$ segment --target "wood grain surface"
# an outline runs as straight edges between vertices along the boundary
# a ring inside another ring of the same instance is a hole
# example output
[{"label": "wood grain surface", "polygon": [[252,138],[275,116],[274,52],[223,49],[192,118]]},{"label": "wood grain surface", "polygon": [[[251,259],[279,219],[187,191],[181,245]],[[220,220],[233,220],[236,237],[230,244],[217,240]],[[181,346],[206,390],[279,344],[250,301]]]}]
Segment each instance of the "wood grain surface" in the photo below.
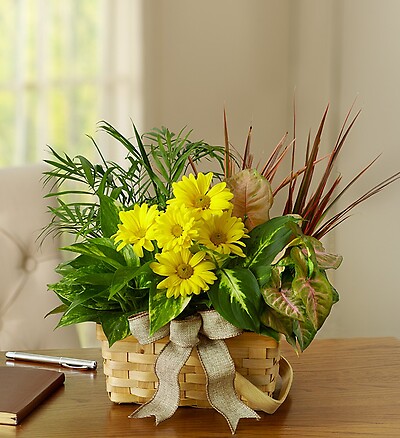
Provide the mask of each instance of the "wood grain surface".
[{"label": "wood grain surface", "polygon": [[[271,415],[261,413],[261,420],[240,420],[235,437],[246,437],[400,437],[400,340],[393,338],[360,338],[362,339],[317,340],[298,358],[284,342],[281,353],[292,363],[294,371],[294,382],[288,398],[275,414]],[[110,402],[106,393],[99,349],[81,349],[77,350],[53,350],[40,353],[99,360],[98,371],[77,371],[62,369],[66,375],[65,385],[37,408],[19,426],[0,426],[0,437],[36,438],[79,437],[91,438],[114,437],[180,437],[184,438],[205,437],[231,437],[230,432],[224,418],[212,409],[179,408],[172,418],[155,427],[154,418],[138,419],[129,419],[128,415],[135,410],[137,405],[118,405]],[[0,353],[0,365],[6,364],[4,353]]]}]

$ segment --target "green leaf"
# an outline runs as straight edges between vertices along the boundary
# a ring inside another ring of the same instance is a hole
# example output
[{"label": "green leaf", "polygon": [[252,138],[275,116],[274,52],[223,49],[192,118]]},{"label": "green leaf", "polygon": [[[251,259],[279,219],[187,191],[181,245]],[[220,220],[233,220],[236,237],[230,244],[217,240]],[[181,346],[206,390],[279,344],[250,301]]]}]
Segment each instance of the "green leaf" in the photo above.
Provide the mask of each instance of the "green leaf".
[{"label": "green leaf", "polygon": [[[113,181],[113,175],[117,177],[117,169],[119,169],[115,166],[114,166],[107,168],[107,169],[102,176],[101,179],[100,183],[97,188],[96,192],[97,196],[105,195],[108,184],[107,184],[110,180]],[[112,190],[117,190],[117,189],[113,184]],[[112,198],[115,199],[117,198]]]},{"label": "green leaf", "polygon": [[61,249],[89,256],[108,264],[115,268],[119,268],[125,264],[123,256],[118,252],[117,252],[114,244],[111,239],[103,238],[94,238],[89,241],[81,243],[76,243],[72,245],[64,247]]},{"label": "green leaf", "polygon": [[191,300],[191,296],[173,298],[175,297],[167,298],[165,289],[161,290],[156,289],[156,285],[154,283],[150,288],[149,308],[150,326],[150,334],[154,334],[159,329],[172,320],[179,316],[187,306]]},{"label": "green leaf", "polygon": [[88,308],[83,306],[80,306],[75,308],[70,312],[68,314],[64,314],[61,318],[57,326],[57,327],[61,327],[69,325],[76,324],[89,321],[99,322],[99,311],[97,310]]},{"label": "green leaf", "polygon": [[261,324],[259,333],[262,335],[270,337],[274,339],[278,342],[280,341],[280,337],[281,337],[279,332],[275,330],[270,327],[267,327],[262,324]]},{"label": "green leaf", "polygon": [[114,199],[104,195],[99,195],[100,203],[100,219],[101,229],[104,237],[110,237],[115,234],[118,230],[118,224],[120,223],[119,214],[120,209],[117,206]]},{"label": "green leaf", "polygon": [[[78,266],[76,269],[69,265],[69,269],[64,268],[62,274],[63,276],[59,282],[49,285],[49,289],[53,290],[57,295],[71,303],[75,303],[74,306],[87,300],[95,298],[99,295],[103,295],[103,302],[106,295],[108,298],[108,289],[112,283],[114,275],[112,272],[105,271],[108,265],[94,264],[92,259],[88,256],[86,259],[89,264]],[[82,301],[85,296],[86,298]]]},{"label": "green leaf", "polygon": [[[169,177],[169,175],[167,171],[161,161],[157,153],[158,151],[154,148],[152,146],[151,150],[152,156],[156,165],[157,168],[162,176],[164,180],[168,181]],[[162,145],[161,141],[159,141],[159,146]],[[160,149],[159,152],[162,152],[162,149]],[[165,158],[165,155],[162,157]]]},{"label": "green leaf", "polygon": [[133,125],[136,139],[143,163],[144,166],[152,183],[156,193],[163,193],[164,195],[168,195],[168,191],[165,186],[160,179],[153,170],[142,141],[138,132],[135,125]]},{"label": "green leaf", "polygon": [[113,137],[120,143],[137,159],[141,158],[140,157],[134,145],[125,137],[119,132],[110,124],[107,122],[103,120],[100,125],[99,128],[103,130]]},{"label": "green leaf", "polygon": [[[112,282],[114,274],[112,273],[108,273],[100,272],[96,271],[95,266],[92,273],[84,274],[75,277],[75,278],[79,284],[85,284],[95,286],[102,286],[109,287]],[[74,272],[77,273],[77,271]]]},{"label": "green leaf", "polygon": [[315,263],[311,260],[316,258],[314,257],[306,257],[307,253],[305,254],[298,246],[291,248],[290,253],[290,257],[288,257],[292,262],[295,269],[296,275],[307,277],[308,275],[312,275],[314,269]]},{"label": "green leaf", "polygon": [[116,341],[124,339],[130,335],[130,330],[128,321],[128,317],[132,315],[131,314],[112,312],[103,312],[100,316],[100,320],[104,333],[108,340],[110,348]]},{"label": "green leaf", "polygon": [[139,267],[141,262],[140,258],[136,255],[133,249],[133,245],[125,245],[120,251],[124,258],[127,266],[134,267]]},{"label": "green leaf", "polygon": [[301,351],[304,351],[310,344],[314,338],[317,332],[313,325],[310,321],[293,321],[293,331],[297,339],[297,341],[300,347]]},{"label": "green leaf", "polygon": [[68,305],[73,301],[76,295],[82,292],[82,287],[75,284],[74,280],[70,280],[69,278],[65,277],[58,282],[53,284],[47,284],[48,289],[56,293],[61,300],[68,303]]},{"label": "green leaf", "polygon": [[220,280],[212,285],[208,294],[215,309],[229,322],[239,328],[250,330],[255,332],[259,332],[260,326],[259,316],[262,300],[259,286],[256,279],[250,270],[243,268],[236,268],[234,269],[223,269],[219,272]]},{"label": "green leaf", "polygon": [[66,315],[72,311],[75,308],[90,300],[99,295],[103,295],[109,290],[106,288],[97,288],[89,287],[75,297],[65,314]]},{"label": "green leaf", "polygon": [[129,282],[140,275],[145,274],[143,273],[148,273],[150,269],[149,266],[151,262],[147,262],[147,263],[138,268],[130,267],[123,267],[119,269],[114,273],[110,289],[110,293],[109,298],[111,298],[117,293],[129,284]]},{"label": "green leaf", "polygon": [[92,282],[91,274],[95,275],[100,274],[100,284],[109,284],[106,278],[101,278],[102,276],[107,274],[111,275],[113,274],[109,271],[113,270],[105,264],[103,264],[86,255],[80,255],[74,259],[67,262],[62,263],[56,267],[56,272],[64,277],[62,281],[74,282],[78,279],[81,284],[81,279],[87,278],[87,281],[82,281],[83,282],[88,283]]},{"label": "green leaf", "polygon": [[275,258],[295,236],[297,231],[297,224],[300,222],[301,218],[293,216],[282,216],[274,218],[267,222],[254,228],[249,234],[251,238],[246,241],[247,255],[244,261],[244,266],[250,269],[255,275],[261,287],[263,287],[269,279],[271,272],[271,264]]},{"label": "green leaf", "polygon": [[79,155],[75,158],[79,159],[83,169],[87,183],[92,187],[94,186],[94,177],[92,173],[93,167],[91,163],[84,157],[80,155]]},{"label": "green leaf", "polygon": [[68,305],[63,303],[61,304],[49,312],[45,315],[45,318],[51,315],[56,314],[62,313],[66,311],[68,309]]}]

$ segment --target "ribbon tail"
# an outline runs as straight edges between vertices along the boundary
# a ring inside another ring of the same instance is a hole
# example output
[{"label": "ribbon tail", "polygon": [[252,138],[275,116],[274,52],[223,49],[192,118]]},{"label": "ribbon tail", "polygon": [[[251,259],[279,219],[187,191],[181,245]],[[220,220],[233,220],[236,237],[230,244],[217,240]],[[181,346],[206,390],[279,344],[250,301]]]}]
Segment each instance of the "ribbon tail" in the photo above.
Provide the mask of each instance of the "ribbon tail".
[{"label": "ribbon tail", "polygon": [[156,421],[156,425],[172,416],[178,408],[180,399],[180,390],[178,378],[181,369],[186,362],[191,353],[192,347],[188,348],[183,348],[178,346],[171,342],[169,342],[160,353],[155,364],[155,373],[159,381],[157,389],[152,399],[140,407],[129,416],[131,418],[141,418],[154,416]]},{"label": "ribbon tail", "polygon": [[235,367],[224,340],[212,340],[202,337],[200,344],[197,347],[198,354],[207,378],[207,396],[209,401],[213,408],[223,415],[227,421],[233,435],[237,427],[238,423],[241,418],[250,418],[261,419],[258,414],[239,399],[235,391],[234,387]]}]

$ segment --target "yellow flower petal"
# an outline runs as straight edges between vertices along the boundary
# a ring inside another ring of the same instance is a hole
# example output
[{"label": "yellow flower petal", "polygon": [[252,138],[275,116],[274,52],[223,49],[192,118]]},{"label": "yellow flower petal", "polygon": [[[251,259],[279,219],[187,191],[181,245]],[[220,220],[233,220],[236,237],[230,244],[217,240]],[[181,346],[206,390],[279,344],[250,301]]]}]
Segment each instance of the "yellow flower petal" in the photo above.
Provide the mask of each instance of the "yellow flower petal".
[{"label": "yellow flower petal", "polygon": [[230,211],[222,213],[220,216],[214,216],[203,222],[199,230],[198,242],[203,245],[212,250],[227,255],[231,253],[242,257],[246,257],[241,247],[246,245],[240,239],[247,237],[242,220],[231,215]]},{"label": "yellow flower petal", "polygon": [[209,285],[213,283],[217,278],[212,270],[215,269],[215,265],[210,261],[204,260],[205,254],[204,252],[193,254],[187,249],[183,249],[179,252],[169,251],[164,251],[156,256],[157,261],[150,264],[151,269],[159,275],[167,277],[157,285],[157,289],[166,289],[166,294],[168,298],[172,297],[185,296],[193,294],[200,294],[201,292],[209,289]]},{"label": "yellow flower petal", "polygon": [[118,231],[113,237],[115,242],[119,243],[117,247],[118,251],[129,244],[133,246],[133,250],[138,257],[144,257],[143,248],[149,251],[154,251],[154,246],[151,240],[154,240],[154,229],[155,221],[159,213],[156,206],[151,206],[149,210],[148,204],[144,204],[140,205],[136,204],[132,210],[119,212],[119,217],[122,223],[118,225]]},{"label": "yellow flower petal", "polygon": [[173,183],[173,188],[174,198],[166,202],[170,205],[184,206],[193,211],[197,219],[202,218],[207,220],[213,215],[221,215],[223,211],[233,208],[230,200],[234,197],[224,182],[217,184],[210,189],[210,185],[214,174],[210,172],[208,174],[198,173],[197,178],[191,173],[189,177],[183,176],[181,181]]}]

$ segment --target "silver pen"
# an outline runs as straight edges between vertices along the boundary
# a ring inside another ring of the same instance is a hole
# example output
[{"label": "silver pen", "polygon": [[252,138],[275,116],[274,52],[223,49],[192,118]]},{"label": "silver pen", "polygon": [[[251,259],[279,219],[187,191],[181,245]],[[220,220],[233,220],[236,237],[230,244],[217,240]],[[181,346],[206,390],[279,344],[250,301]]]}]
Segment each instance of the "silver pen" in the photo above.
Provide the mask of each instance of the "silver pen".
[{"label": "silver pen", "polygon": [[96,369],[97,365],[97,362],[93,360],[87,360],[65,357],[60,357],[44,355],[30,353],[20,352],[6,352],[6,357],[10,359],[44,363],[51,364],[56,364],[60,365],[64,367],[78,369]]}]

